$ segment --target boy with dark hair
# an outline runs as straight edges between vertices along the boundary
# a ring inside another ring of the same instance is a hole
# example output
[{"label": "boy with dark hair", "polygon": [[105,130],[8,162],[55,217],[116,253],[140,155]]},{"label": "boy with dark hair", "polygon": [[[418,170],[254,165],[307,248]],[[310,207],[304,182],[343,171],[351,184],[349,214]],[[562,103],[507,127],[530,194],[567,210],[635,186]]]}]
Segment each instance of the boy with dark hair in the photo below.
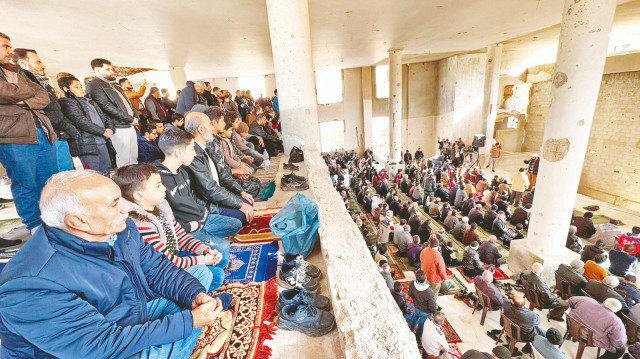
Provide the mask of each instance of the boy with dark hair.
[{"label": "boy with dark hair", "polygon": [[[166,200],[166,189],[163,185],[158,170],[154,165],[145,163],[120,167],[112,178],[120,188],[123,198],[131,202],[133,209],[129,212],[129,216],[137,226],[142,239],[168,258],[174,265],[188,271],[198,265],[217,266],[209,268],[213,275],[212,287],[207,290],[214,290],[221,285],[224,279],[224,269],[229,263],[228,251],[223,254],[217,250],[209,248],[206,244],[188,234],[181,226],[175,218],[169,204]],[[193,254],[190,256],[178,256],[179,252],[187,252]]]},{"label": "boy with dark hair", "polygon": [[186,167],[191,164],[196,154],[194,147],[195,143],[192,135],[184,130],[170,128],[165,131],[159,142],[159,147],[165,155],[165,159],[161,164],[158,160],[154,163],[159,170],[163,185],[167,188],[167,200],[174,212],[176,218],[182,227],[194,237],[203,241],[211,247],[223,253],[228,252],[230,245],[225,238],[237,234],[242,227],[242,223],[238,219],[210,213],[208,208],[201,202],[196,201],[190,185],[191,181]]},{"label": "boy with dark hair", "polygon": [[158,135],[156,125],[155,123],[149,123],[141,126],[141,131],[137,134],[138,152],[138,163],[152,163],[158,160],[164,160],[164,155],[157,144]]}]

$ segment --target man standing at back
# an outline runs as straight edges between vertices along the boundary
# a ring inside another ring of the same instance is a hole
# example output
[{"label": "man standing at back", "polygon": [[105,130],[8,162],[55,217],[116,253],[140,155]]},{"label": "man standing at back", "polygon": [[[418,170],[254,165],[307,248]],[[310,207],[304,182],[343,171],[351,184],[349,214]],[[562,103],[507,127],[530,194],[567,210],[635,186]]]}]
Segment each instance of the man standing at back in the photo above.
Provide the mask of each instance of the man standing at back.
[{"label": "man standing at back", "polygon": [[131,126],[137,126],[139,121],[135,114],[135,110],[127,98],[122,88],[118,85],[114,83],[116,77],[113,65],[110,61],[100,58],[91,60],[91,66],[96,76],[87,86],[87,95],[98,105],[105,115],[109,116],[115,124],[116,130],[114,134],[111,138],[112,143],[117,153],[116,160],[117,167],[121,167],[132,164],[137,164],[138,151],[136,130]]},{"label": "man standing at back", "polygon": [[[20,72],[18,67],[10,63],[14,53],[9,36],[0,32],[0,116],[2,120],[4,131],[0,132],[0,161],[12,182],[11,189],[17,211],[27,228],[32,230],[41,224],[40,213],[38,205],[40,194],[48,178],[58,172],[56,150],[53,144],[57,137],[48,117],[43,110],[50,103],[50,99],[46,91],[37,84],[29,80],[24,73]],[[11,241],[0,238],[0,248],[16,245],[21,241]]]}]

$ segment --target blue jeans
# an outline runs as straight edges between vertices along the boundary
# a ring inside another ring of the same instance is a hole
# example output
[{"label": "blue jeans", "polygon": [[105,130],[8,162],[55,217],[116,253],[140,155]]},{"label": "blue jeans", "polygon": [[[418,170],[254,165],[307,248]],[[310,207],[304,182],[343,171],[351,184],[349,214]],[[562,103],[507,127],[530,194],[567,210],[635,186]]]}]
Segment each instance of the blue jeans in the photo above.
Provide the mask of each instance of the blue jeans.
[{"label": "blue jeans", "polygon": [[430,314],[422,311],[416,308],[414,308],[414,312],[409,324],[411,329],[416,329],[416,336],[419,340],[422,336],[422,334],[425,321],[430,317]]},{"label": "blue jeans", "polygon": [[109,154],[106,143],[97,145],[99,153],[98,155],[88,155],[80,156],[82,163],[84,168],[94,170],[107,177],[110,177],[111,162]]},{"label": "blue jeans", "polygon": [[[219,207],[219,215],[220,215],[236,219],[240,221],[241,222],[241,226],[244,226],[248,224],[246,217],[244,213],[238,209],[232,209],[223,207]],[[243,202],[247,202],[243,199],[242,198]],[[232,235],[238,234],[237,233],[237,232],[233,234]],[[237,230],[239,231],[241,227]]]},{"label": "blue jeans", "polygon": [[[201,333],[201,328],[193,330],[191,334],[186,338],[172,343],[147,348],[128,358],[131,359],[178,359],[189,358]],[[147,310],[150,321],[161,319],[168,315],[180,312],[182,309],[174,302],[165,298],[158,298],[147,303]],[[213,278],[212,273],[206,266],[198,265],[186,269],[186,271],[196,278],[206,288],[211,287]]]},{"label": "blue jeans", "polygon": [[223,256],[222,261],[215,267],[226,268],[230,260],[229,255],[230,243],[224,238],[236,235],[242,227],[242,223],[238,219],[216,214],[210,214],[203,228],[199,231],[190,233],[191,236],[207,244],[210,248],[218,250]]},{"label": "blue jeans", "polygon": [[258,167],[262,164],[264,160],[262,156],[256,151],[251,148],[248,148],[248,149],[244,151],[244,154],[248,156],[251,156],[254,160],[253,164]]},{"label": "blue jeans", "polygon": [[57,139],[55,143],[56,150],[57,156],[57,164],[60,172],[64,171],[75,170],[73,163],[72,156],[71,158],[68,142],[63,140]]},{"label": "blue jeans", "polygon": [[41,191],[49,178],[59,172],[55,145],[50,144],[42,129],[37,128],[37,136],[38,144],[29,145],[17,144],[6,144],[0,145],[0,160],[12,182],[11,189],[17,211],[28,229],[32,229],[42,224],[40,217],[39,204]]}]

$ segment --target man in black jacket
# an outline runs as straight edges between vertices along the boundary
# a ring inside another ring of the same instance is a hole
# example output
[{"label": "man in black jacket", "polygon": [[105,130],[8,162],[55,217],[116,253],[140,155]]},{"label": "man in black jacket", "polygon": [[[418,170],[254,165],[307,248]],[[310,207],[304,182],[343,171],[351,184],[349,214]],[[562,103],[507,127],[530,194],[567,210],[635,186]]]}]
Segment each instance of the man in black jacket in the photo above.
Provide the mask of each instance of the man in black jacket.
[{"label": "man in black jacket", "polygon": [[189,113],[185,120],[185,130],[194,136],[196,156],[188,168],[192,181],[192,187],[197,198],[207,204],[212,213],[218,214],[240,220],[245,225],[251,222],[253,217],[253,199],[251,195],[244,191],[240,185],[234,179],[218,169],[215,161],[205,149],[208,143],[213,140],[215,125],[218,129],[225,124],[221,109],[212,107],[207,110],[207,114],[196,112]]},{"label": "man in black jacket", "polygon": [[622,306],[620,312],[624,314],[628,313],[630,309],[626,302],[624,297],[615,290],[615,289],[620,283],[619,279],[614,276],[608,276],[604,279],[604,283],[593,279],[588,281],[584,289],[586,293],[594,299],[601,303],[603,303],[606,299],[611,298],[616,299],[621,302]]},{"label": "man in black jacket", "polygon": [[563,321],[562,317],[569,306],[564,300],[557,298],[545,282],[540,277],[543,271],[543,265],[537,262],[532,265],[531,271],[525,271],[520,276],[523,286],[533,293],[536,293],[541,305],[545,309],[549,309],[548,318],[554,320]]},{"label": "man in black jacket", "polygon": [[91,66],[96,76],[87,86],[87,95],[101,108],[102,112],[114,122],[116,130],[114,134],[111,138],[112,144],[116,151],[116,162],[118,168],[130,164],[137,164],[138,151],[136,130],[131,126],[137,126],[139,121],[135,114],[135,110],[125,94],[122,88],[114,82],[116,78],[115,72],[111,62],[104,59],[92,59]]},{"label": "man in black jacket", "polygon": [[484,214],[482,225],[483,228],[488,231],[492,231],[492,229],[493,223],[498,216],[497,210],[497,206],[496,205],[492,205],[488,211]]},{"label": "man in black jacket", "polygon": [[242,223],[238,219],[211,213],[206,203],[202,201],[197,201],[194,196],[190,174],[186,167],[192,164],[196,155],[195,144],[193,137],[190,133],[179,129],[167,129],[159,140],[159,146],[165,155],[165,161],[154,163],[159,170],[163,185],[167,188],[166,198],[172,209],[177,220],[186,231],[190,233],[193,237],[205,242],[212,248],[222,252],[229,250],[230,244],[224,238],[236,235],[242,227]]},{"label": "man in black jacket", "polygon": [[65,118],[54,89],[49,83],[49,79],[46,75],[45,71],[46,67],[35,50],[20,48],[15,48],[13,59],[14,63],[20,66],[23,73],[32,81],[44,89],[48,94],[51,102],[45,107],[44,111],[54,128],[58,137],[55,143],[57,158],[58,169],[61,171],[73,170],[74,168],[70,153],[68,141],[74,140],[79,134],[79,130]]},{"label": "man in black jacket", "polygon": [[571,262],[569,266],[565,264],[560,264],[556,272],[558,276],[562,278],[568,282],[571,287],[571,293],[574,295],[581,295],[581,290],[585,288],[587,281],[584,277],[584,264],[580,259],[576,259]]}]

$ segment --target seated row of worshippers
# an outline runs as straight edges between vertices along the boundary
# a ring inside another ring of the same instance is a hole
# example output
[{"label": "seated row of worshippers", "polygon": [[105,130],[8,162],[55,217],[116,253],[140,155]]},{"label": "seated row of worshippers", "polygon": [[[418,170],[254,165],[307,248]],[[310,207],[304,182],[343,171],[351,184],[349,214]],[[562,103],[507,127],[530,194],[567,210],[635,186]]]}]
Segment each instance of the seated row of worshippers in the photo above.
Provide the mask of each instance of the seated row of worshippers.
[{"label": "seated row of worshippers", "polygon": [[185,118],[185,129],[167,128],[157,141],[165,159],[152,164],[144,163],[124,166],[117,169],[112,179],[91,170],[64,171],[52,176],[44,188],[39,202],[43,224],[0,273],[0,337],[2,358],[86,357],[89,353],[96,357],[152,357],[156,358],[189,357],[203,327],[212,323],[232,299],[228,294],[214,297],[207,294],[222,285],[229,262],[229,238],[253,220],[253,197],[244,190],[241,183],[221,163],[223,156],[205,150],[218,132],[231,125],[218,107],[210,107],[201,112],[188,112]]}]

